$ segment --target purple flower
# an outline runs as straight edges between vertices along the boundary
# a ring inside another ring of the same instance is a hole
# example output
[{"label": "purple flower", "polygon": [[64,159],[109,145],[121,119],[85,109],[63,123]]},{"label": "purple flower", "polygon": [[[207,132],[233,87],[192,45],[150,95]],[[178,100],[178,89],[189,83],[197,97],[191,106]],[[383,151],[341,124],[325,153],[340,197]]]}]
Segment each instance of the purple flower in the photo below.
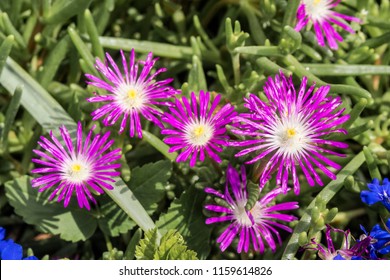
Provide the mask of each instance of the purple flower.
[{"label": "purple flower", "polygon": [[38,259],[34,256],[30,256],[25,258],[23,258],[23,250],[22,246],[16,243],[11,239],[5,239],[5,236],[6,232],[4,228],[0,226],[0,259],[3,260],[36,260]]},{"label": "purple flower", "polygon": [[335,50],[339,48],[336,41],[342,41],[344,40],[331,24],[332,23],[351,33],[356,32],[344,21],[354,21],[360,23],[361,19],[339,13],[332,10],[334,8],[342,1],[340,0],[302,0],[297,12],[297,24],[294,30],[299,31],[308,24],[309,20],[312,22],[319,46],[325,46],[325,42],[324,35],[328,42],[330,48]]},{"label": "purple flower", "polygon": [[229,165],[226,172],[226,180],[225,191],[221,193],[211,188],[206,188],[205,192],[216,196],[224,201],[223,205],[206,205],[205,208],[210,211],[223,214],[223,216],[207,218],[206,224],[225,222],[229,222],[230,224],[219,237],[217,241],[220,245],[221,252],[227,249],[237,235],[239,239],[238,243],[237,252],[248,252],[251,243],[254,250],[263,253],[266,246],[270,247],[273,252],[276,248],[275,237],[280,245],[281,239],[279,232],[279,228],[292,233],[292,229],[278,221],[290,222],[297,219],[292,215],[279,213],[279,211],[287,211],[299,208],[297,202],[287,202],[274,204],[274,199],[282,192],[281,189],[275,189],[265,195],[258,201],[254,205],[250,210],[245,209],[248,201],[247,182],[245,168],[241,166],[241,174]]},{"label": "purple flower", "polygon": [[316,167],[331,179],[337,178],[327,166],[340,170],[340,165],[327,158],[322,154],[342,155],[328,148],[330,146],[343,149],[349,147],[346,143],[328,140],[329,133],[346,133],[346,129],[335,128],[349,119],[349,115],[342,116],[344,109],[338,109],[342,102],[341,98],[328,96],[330,86],[320,86],[316,91],[314,84],[306,91],[307,78],[303,77],[298,93],[294,88],[292,77],[286,78],[281,71],[280,75],[276,75],[274,81],[270,76],[264,86],[264,92],[268,101],[264,101],[252,93],[245,100],[245,107],[249,109],[249,113],[243,113],[233,119],[237,124],[237,129],[232,129],[233,133],[252,138],[244,141],[233,141],[230,145],[242,148],[235,156],[251,155],[251,159],[245,163],[251,164],[261,160],[264,169],[260,176],[260,188],[264,187],[265,183],[270,179],[271,173],[276,172],[276,184],[282,187],[283,191],[287,192],[289,176],[293,179],[294,192],[299,195],[300,187],[297,172],[297,168],[301,169],[309,185],[313,187],[316,183],[322,186],[323,184]]},{"label": "purple flower", "polygon": [[47,153],[37,150],[33,150],[35,154],[41,157],[32,159],[33,162],[42,165],[42,168],[33,169],[31,173],[41,174],[39,178],[35,178],[31,181],[33,187],[39,187],[40,192],[51,188],[55,188],[49,198],[51,200],[57,196],[57,202],[64,200],[64,206],[67,207],[73,194],[75,194],[80,208],[86,207],[89,211],[90,207],[88,199],[94,203],[96,202],[92,195],[93,191],[101,195],[104,191],[103,188],[110,190],[113,189],[112,183],[116,181],[113,177],[121,175],[115,169],[120,168],[120,164],[112,163],[121,157],[121,150],[117,149],[107,152],[114,142],[108,139],[111,132],[107,132],[103,135],[98,134],[92,137],[92,131],[95,127],[94,125],[83,142],[81,122],[78,123],[75,142],[72,140],[66,127],[64,126],[60,127],[60,133],[65,146],[50,132],[51,141],[42,136],[38,143]]},{"label": "purple flower", "polygon": [[174,105],[169,107],[170,113],[166,112],[162,117],[162,121],[166,122],[171,128],[162,129],[161,134],[170,136],[165,137],[164,142],[170,146],[169,152],[181,151],[176,160],[178,162],[185,161],[190,157],[190,167],[194,166],[198,158],[203,162],[205,158],[205,154],[217,162],[221,162],[220,157],[216,154],[222,151],[224,146],[227,146],[229,137],[226,134],[226,130],[225,126],[230,123],[232,119],[236,114],[234,107],[230,104],[226,104],[221,108],[217,107],[222,95],[217,95],[210,105],[210,96],[209,92],[200,91],[199,98],[199,104],[194,92],[191,93],[191,101],[183,96],[181,102],[176,98]]},{"label": "purple flower", "polygon": [[[129,66],[122,50],[120,52],[122,59],[123,74],[107,52],[106,56],[108,63],[105,64],[98,59],[96,61],[95,67],[104,75],[108,82],[90,74],[85,75],[89,80],[87,83],[107,91],[107,95],[99,95],[95,92],[95,97],[88,98],[87,101],[92,102],[106,102],[106,104],[91,113],[94,121],[106,115],[102,122],[106,126],[114,125],[122,115],[122,120],[120,125],[119,134],[124,131],[128,121],[130,125],[130,137],[134,137],[135,133],[142,139],[142,132],[140,114],[145,118],[159,126],[163,127],[158,117],[162,114],[159,105],[169,105],[164,99],[169,98],[179,92],[167,85],[174,79],[167,79],[159,81],[155,81],[156,77],[167,69],[161,68],[150,74],[158,58],[153,59],[153,55],[150,51],[145,61],[135,62],[135,54],[134,49],[130,52]],[[138,74],[140,65],[142,65],[142,71]]]},{"label": "purple flower", "polygon": [[362,190],[360,195],[363,202],[369,205],[372,205],[378,202],[382,203],[389,212],[390,210],[390,183],[388,179],[389,178],[385,178],[382,183],[382,185],[380,184],[378,179],[373,179],[372,183],[369,183],[368,186],[369,190]]},{"label": "purple flower", "polygon": [[[359,260],[368,258],[369,247],[373,239],[369,236],[364,236],[359,240],[351,247],[351,241],[352,237],[349,230],[343,231],[344,230],[334,228],[326,224],[326,230],[325,234],[326,242],[326,246],[322,244],[317,242],[313,239],[310,243],[304,246],[303,245],[303,249],[310,250],[314,250],[318,251],[318,255],[321,259],[326,260]],[[331,235],[332,232],[342,233],[344,236],[340,249],[336,249]]]}]

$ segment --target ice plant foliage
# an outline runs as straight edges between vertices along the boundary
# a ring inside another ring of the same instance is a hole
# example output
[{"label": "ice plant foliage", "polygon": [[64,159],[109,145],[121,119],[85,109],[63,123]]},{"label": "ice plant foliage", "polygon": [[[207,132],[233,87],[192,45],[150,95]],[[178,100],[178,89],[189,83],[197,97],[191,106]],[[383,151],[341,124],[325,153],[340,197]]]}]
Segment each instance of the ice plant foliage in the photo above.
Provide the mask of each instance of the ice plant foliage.
[{"label": "ice plant foliage", "polygon": [[221,152],[228,142],[229,137],[227,136],[225,126],[230,123],[232,119],[236,114],[234,108],[231,104],[225,104],[221,109],[218,105],[222,95],[218,94],[210,104],[211,97],[209,92],[200,91],[198,98],[193,91],[190,100],[183,96],[180,101],[178,98],[169,108],[169,112],[164,113],[161,120],[166,123],[166,128],[161,131],[162,135],[167,135],[163,141],[170,146],[169,152],[181,151],[176,160],[178,162],[185,161],[190,157],[190,167],[194,166],[198,158],[202,161],[204,161],[206,154],[212,159],[219,163],[221,160],[217,153]]},{"label": "ice plant foliage", "polygon": [[[373,239],[369,236],[364,236],[357,242],[353,246],[351,243],[352,236],[349,230],[342,231],[344,230],[334,228],[326,224],[326,230],[325,234],[326,242],[326,246],[322,244],[317,242],[314,239],[308,244],[302,247],[305,249],[310,250],[314,250],[318,251],[318,255],[321,259],[326,260],[358,260],[365,259],[369,258],[369,247]],[[335,247],[331,233],[339,233],[343,234],[343,238],[342,243],[339,249],[335,249]]]},{"label": "ice plant foliage", "polygon": [[228,222],[230,223],[217,240],[220,245],[221,251],[225,251],[231,244],[238,234],[238,243],[237,252],[248,252],[251,246],[257,252],[263,253],[266,247],[270,247],[272,251],[276,251],[276,246],[275,237],[280,245],[281,238],[278,230],[283,230],[289,232],[293,230],[279,221],[290,222],[297,219],[293,215],[280,213],[278,211],[290,211],[298,208],[297,202],[287,202],[276,204],[273,203],[276,197],[282,192],[280,188],[271,191],[258,200],[250,210],[246,210],[246,206],[248,199],[247,184],[247,180],[244,166],[241,167],[240,173],[229,165],[226,171],[226,182],[225,189],[223,193],[211,188],[206,188],[205,192],[216,196],[224,201],[224,205],[217,205],[211,204],[204,206],[207,210],[224,214],[221,216],[208,218],[205,224]]},{"label": "ice plant foliage", "polygon": [[318,43],[321,46],[325,46],[325,41],[324,36],[328,41],[329,47],[332,49],[338,49],[337,41],[343,41],[342,37],[336,30],[332,23],[351,33],[356,33],[346,21],[350,21],[361,22],[361,19],[339,13],[333,10],[342,0],[302,0],[297,11],[297,23],[295,27],[295,31],[299,31],[303,28],[310,22],[312,22]]},{"label": "ice plant foliage", "polygon": [[101,194],[106,190],[114,189],[111,183],[115,182],[115,177],[121,174],[114,169],[120,168],[120,164],[114,162],[120,158],[121,149],[109,150],[115,141],[109,139],[110,131],[103,134],[92,135],[94,125],[84,140],[82,130],[82,124],[78,122],[76,137],[74,142],[65,126],[60,127],[60,132],[64,145],[50,132],[51,141],[42,135],[38,143],[44,151],[36,150],[32,151],[41,158],[33,158],[32,162],[44,166],[30,171],[41,176],[36,178],[31,181],[33,187],[39,187],[40,192],[44,191],[48,189],[54,189],[49,198],[51,200],[56,196],[58,202],[64,200],[64,206],[67,207],[72,196],[75,195],[77,199],[79,207],[90,209],[89,200],[96,204],[96,201],[91,193],[95,192]]},{"label": "ice plant foliage", "polygon": [[264,86],[264,91],[267,101],[261,100],[258,96],[251,94],[246,98],[244,106],[248,109],[249,113],[242,113],[233,119],[237,128],[232,130],[235,134],[251,138],[246,140],[232,141],[231,145],[241,149],[235,156],[251,155],[251,159],[245,163],[250,164],[263,160],[264,169],[260,176],[260,188],[264,187],[265,183],[270,179],[272,173],[276,171],[276,186],[281,186],[283,191],[287,193],[289,177],[292,177],[294,192],[299,195],[300,185],[297,168],[301,169],[309,185],[313,187],[316,183],[322,186],[323,183],[316,168],[333,180],[337,176],[328,168],[341,169],[340,165],[327,158],[324,154],[343,156],[327,147],[334,147],[343,149],[349,146],[345,143],[326,139],[332,133],[346,133],[346,129],[335,128],[349,119],[349,115],[342,115],[344,109],[338,109],[342,102],[341,98],[328,96],[330,86],[320,86],[316,91],[314,83],[307,89],[307,78],[303,76],[299,91],[295,90],[291,76],[286,78],[281,71],[275,78],[269,77]]},{"label": "ice plant foliage", "polygon": [[370,182],[368,185],[369,190],[365,190],[361,191],[361,198],[363,202],[369,205],[372,205],[378,202],[382,203],[389,212],[390,210],[390,183],[388,179],[389,178],[385,178],[381,185],[378,179],[374,179],[371,184]]},{"label": "ice plant foliage", "polygon": [[[129,61],[127,61],[123,51],[120,51],[122,62],[123,74],[112,58],[107,52],[106,56],[107,60],[106,65],[97,58],[95,66],[100,73],[105,77],[106,81],[90,74],[85,75],[88,80],[87,83],[93,86],[106,90],[107,94],[101,95],[95,92],[95,96],[87,99],[90,102],[104,102],[106,104],[92,112],[93,121],[105,116],[102,123],[106,126],[114,125],[122,116],[119,133],[122,133],[126,128],[128,122],[130,126],[130,136],[133,137],[136,135],[142,139],[142,131],[140,115],[157,125],[163,127],[159,119],[162,113],[159,106],[168,104],[166,100],[179,92],[167,85],[173,81],[171,78],[158,81],[155,80],[159,74],[166,71],[165,67],[152,72],[152,70],[157,60],[150,51],[145,60],[140,60],[136,62],[134,48],[130,54]],[[139,71],[140,66],[143,70]]]}]

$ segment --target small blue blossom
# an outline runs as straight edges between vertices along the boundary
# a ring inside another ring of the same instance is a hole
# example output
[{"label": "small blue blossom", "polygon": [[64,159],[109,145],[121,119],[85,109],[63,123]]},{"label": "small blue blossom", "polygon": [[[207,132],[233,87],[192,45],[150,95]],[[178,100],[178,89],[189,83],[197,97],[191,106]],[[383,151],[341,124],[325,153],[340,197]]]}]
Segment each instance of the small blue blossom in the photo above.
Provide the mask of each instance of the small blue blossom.
[{"label": "small blue blossom", "polygon": [[34,256],[30,256],[25,258],[23,258],[23,250],[22,246],[14,242],[13,240],[9,239],[5,239],[6,232],[4,228],[0,226],[0,259],[3,260],[36,260],[38,259]]},{"label": "small blue blossom", "polygon": [[389,253],[390,253],[390,217],[384,226],[385,228],[386,229],[382,229],[380,225],[376,224],[369,233],[366,230],[363,226],[360,226],[366,237],[368,235],[372,240],[370,246],[369,245],[370,257],[372,259],[379,259],[378,255],[385,255]]},{"label": "small blue blossom", "polygon": [[372,205],[378,202],[381,202],[389,212],[390,210],[390,184],[389,179],[385,178],[380,186],[379,179],[374,179],[371,184],[370,182],[368,185],[369,190],[365,190],[361,191],[361,198],[363,202],[369,205]]}]

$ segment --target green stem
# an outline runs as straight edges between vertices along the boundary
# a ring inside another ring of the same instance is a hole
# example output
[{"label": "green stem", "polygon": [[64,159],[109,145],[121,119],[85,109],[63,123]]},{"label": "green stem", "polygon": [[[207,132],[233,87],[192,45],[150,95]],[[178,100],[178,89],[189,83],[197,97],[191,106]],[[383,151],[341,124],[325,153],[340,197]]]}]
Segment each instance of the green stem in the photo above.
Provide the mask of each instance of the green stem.
[{"label": "green stem", "polygon": [[103,61],[104,59],[104,52],[102,47],[99,41],[99,36],[97,28],[91,13],[90,10],[86,9],[84,13],[85,21],[87,30],[92,46],[93,53]]},{"label": "green stem", "polygon": [[[306,68],[293,56],[289,54],[282,58],[282,62],[289,66],[292,71],[297,75],[302,78],[304,76],[308,77],[308,82],[311,83],[315,82],[319,86],[325,86],[329,84],[323,81],[316,76],[310,71]],[[330,83],[332,92],[342,94],[346,94],[354,96],[361,98],[365,98],[368,100],[368,104],[372,104],[373,100],[370,93],[362,88],[358,87],[351,86],[338,84],[331,84]]]},{"label": "green stem", "polygon": [[382,65],[364,65],[360,64],[358,65],[354,65],[348,64],[350,65],[322,64],[302,64],[303,68],[304,67],[313,74],[319,76],[347,76],[370,75],[390,75],[390,66]]},{"label": "green stem", "polygon": [[112,243],[108,235],[102,231],[103,233],[104,238],[106,243],[106,245],[108,252],[111,252],[113,249]]},{"label": "green stem", "polygon": [[5,116],[5,122],[4,127],[2,132],[3,134],[1,146],[4,151],[7,151],[8,143],[8,135],[12,125],[14,122],[17,113],[19,108],[23,90],[23,85],[20,85],[16,87],[16,88],[13,95]]},{"label": "green stem", "polygon": [[280,51],[279,47],[275,46],[246,46],[241,47],[238,47],[234,49],[234,52],[242,54],[246,54],[262,56],[283,56],[283,55]]},{"label": "green stem", "polygon": [[245,1],[241,1],[240,3],[243,11],[246,16],[249,23],[249,27],[252,35],[253,40],[259,45],[264,45],[266,41],[267,37],[265,35],[264,31],[257,18],[255,13],[253,12],[257,9],[256,8],[251,6],[249,2]]},{"label": "green stem", "polygon": [[300,0],[289,0],[286,8],[285,14],[283,20],[282,26],[287,26],[285,25],[293,26],[296,18],[296,14],[298,7],[300,3]]},{"label": "green stem", "polygon": [[265,74],[268,75],[272,75],[276,74],[281,70],[286,76],[290,76],[292,73],[291,71],[283,68],[277,64],[266,57],[260,57],[260,58],[256,60],[256,64],[262,69],[263,69]]},{"label": "green stem", "polygon": [[[164,57],[178,59],[182,59],[191,60],[193,55],[193,50],[191,47],[183,46],[177,46],[164,43],[160,43],[130,39],[126,39],[110,37],[99,37],[100,42],[103,47],[106,48],[117,50],[131,51],[133,48],[136,52],[145,53],[153,52],[154,55]],[[220,58],[219,53],[217,54],[212,51],[203,51],[202,54],[202,59],[205,61],[209,61],[215,63],[222,63]]]},{"label": "green stem", "polygon": [[233,68],[234,84],[237,85],[240,83],[241,76],[240,73],[240,54],[238,53],[231,53],[232,67]]},{"label": "green stem", "polygon": [[85,63],[88,68],[88,73],[90,73],[98,77],[99,77],[99,73],[98,72],[94,66],[94,62],[95,60],[90,51],[79,35],[74,28],[70,27],[68,27],[68,33],[74,45],[83,59]]},{"label": "green stem", "polygon": [[376,48],[384,44],[388,44],[390,40],[390,32],[388,32],[380,36],[369,39],[360,46],[360,48],[365,47],[365,46],[371,48]]},{"label": "green stem", "polygon": [[169,150],[169,146],[167,145],[161,140],[153,134],[147,131],[143,130],[142,132],[143,136],[143,139],[149,143],[149,144],[155,148],[160,152],[168,159],[171,161],[175,161],[177,157],[177,153],[176,152],[170,153]]}]

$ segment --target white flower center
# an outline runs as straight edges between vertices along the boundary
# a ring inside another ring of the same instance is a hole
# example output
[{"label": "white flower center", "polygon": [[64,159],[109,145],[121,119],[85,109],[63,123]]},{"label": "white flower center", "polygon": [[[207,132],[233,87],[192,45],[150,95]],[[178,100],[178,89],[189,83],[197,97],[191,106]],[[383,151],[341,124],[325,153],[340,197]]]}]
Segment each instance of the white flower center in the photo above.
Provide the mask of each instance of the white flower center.
[{"label": "white flower center", "polygon": [[263,221],[263,206],[260,202],[256,202],[252,209],[250,211],[254,219],[254,222],[257,224],[261,224]]},{"label": "white flower center", "polygon": [[316,21],[320,21],[324,18],[328,17],[330,13],[330,5],[332,1],[326,0],[302,0],[302,1],[305,6],[305,10],[306,12],[312,20]]},{"label": "white flower center", "polygon": [[279,154],[285,154],[289,156],[301,154],[300,153],[304,150],[308,148],[311,139],[309,135],[310,133],[309,129],[303,124],[300,117],[296,115],[289,115],[291,116],[281,118],[276,121],[271,129],[271,133],[267,142],[271,144],[273,148],[278,149]]},{"label": "white flower center", "polygon": [[203,120],[196,120],[186,125],[185,130],[185,137],[188,143],[194,146],[205,146],[210,140],[213,137],[214,131],[213,127],[210,124]]},{"label": "white flower center", "polygon": [[237,222],[241,225],[248,227],[252,226],[252,223],[249,217],[245,208],[246,203],[247,201],[245,200],[241,200],[243,201],[238,201],[233,210],[233,214]]},{"label": "white flower center", "polygon": [[89,164],[85,161],[80,159],[76,159],[72,160],[69,160],[71,161],[65,163],[63,167],[63,175],[64,179],[73,183],[80,183],[86,181],[90,178],[90,173],[91,173]]},{"label": "white flower center", "polygon": [[116,100],[120,107],[125,111],[131,111],[135,110],[137,111],[142,108],[145,103],[146,103],[147,99],[143,88],[137,85],[121,84],[123,85],[118,86],[117,90],[116,91]]}]

